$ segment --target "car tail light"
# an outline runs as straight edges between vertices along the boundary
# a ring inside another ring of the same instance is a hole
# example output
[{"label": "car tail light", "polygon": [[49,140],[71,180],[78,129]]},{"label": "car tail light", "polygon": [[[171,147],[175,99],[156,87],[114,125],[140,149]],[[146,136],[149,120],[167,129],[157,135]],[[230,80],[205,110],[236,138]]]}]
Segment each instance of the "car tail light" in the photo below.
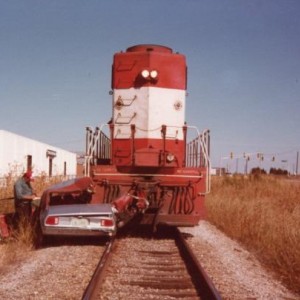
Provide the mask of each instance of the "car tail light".
[{"label": "car tail light", "polygon": [[59,222],[59,217],[55,216],[51,216],[47,217],[47,218],[45,222],[46,225],[57,225]]},{"label": "car tail light", "polygon": [[113,220],[109,219],[101,219],[100,222],[101,226],[106,227],[110,227],[114,225],[114,224]]}]

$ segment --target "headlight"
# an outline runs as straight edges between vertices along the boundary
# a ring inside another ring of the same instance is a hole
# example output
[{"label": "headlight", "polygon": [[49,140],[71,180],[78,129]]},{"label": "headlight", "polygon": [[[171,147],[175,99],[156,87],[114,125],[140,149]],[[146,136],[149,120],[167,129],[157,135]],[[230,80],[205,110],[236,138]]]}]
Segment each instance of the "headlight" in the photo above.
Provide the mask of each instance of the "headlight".
[{"label": "headlight", "polygon": [[152,79],[156,79],[158,75],[158,72],[155,70],[153,70],[150,72],[150,76]]},{"label": "headlight", "polygon": [[168,153],[166,158],[167,162],[171,163],[172,162],[174,161],[175,157],[172,153]]},{"label": "headlight", "polygon": [[145,69],[143,70],[142,70],[140,74],[141,74],[142,77],[146,80],[157,80],[158,76],[158,71],[156,70],[152,70],[150,71],[146,69]]},{"label": "headlight", "polygon": [[143,70],[141,73],[142,77],[146,79],[149,77],[150,73],[148,70]]}]

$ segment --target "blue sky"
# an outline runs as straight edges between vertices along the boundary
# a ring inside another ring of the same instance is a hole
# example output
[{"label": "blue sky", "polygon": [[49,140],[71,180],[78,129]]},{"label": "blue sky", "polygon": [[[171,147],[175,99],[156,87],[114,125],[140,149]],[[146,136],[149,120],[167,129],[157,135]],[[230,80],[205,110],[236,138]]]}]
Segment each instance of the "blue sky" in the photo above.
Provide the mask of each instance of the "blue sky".
[{"label": "blue sky", "polygon": [[[215,167],[221,163],[230,169],[243,168],[244,162],[241,157],[239,163],[235,158],[245,152],[253,154],[248,167],[259,165],[254,153],[263,152],[265,157],[262,167],[288,167],[291,171],[295,169],[296,154],[300,147],[300,0],[115,0],[111,1],[105,0],[47,0],[0,0],[0,128],[59,147],[73,151],[83,151],[84,147],[86,126],[96,126],[109,120],[111,115],[110,74],[113,54],[130,46],[143,43],[163,44],[187,56],[188,72],[187,123],[196,126],[201,130],[208,127],[211,131],[212,162]],[[226,159],[231,151],[235,155],[233,160]],[[275,163],[268,163],[274,154],[276,158]]]}]

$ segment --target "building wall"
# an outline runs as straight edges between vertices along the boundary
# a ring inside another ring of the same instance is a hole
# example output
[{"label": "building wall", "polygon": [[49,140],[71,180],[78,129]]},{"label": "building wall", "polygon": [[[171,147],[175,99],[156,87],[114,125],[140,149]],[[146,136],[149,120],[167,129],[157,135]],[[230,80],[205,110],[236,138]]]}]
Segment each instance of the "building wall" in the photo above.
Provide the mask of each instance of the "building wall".
[{"label": "building wall", "polygon": [[36,141],[4,130],[0,130],[0,177],[4,176],[10,173],[14,175],[20,175],[26,170],[31,160],[31,166],[35,177],[43,173],[50,176],[63,175],[76,175],[76,169],[77,165],[76,158],[76,154],[71,152]]}]

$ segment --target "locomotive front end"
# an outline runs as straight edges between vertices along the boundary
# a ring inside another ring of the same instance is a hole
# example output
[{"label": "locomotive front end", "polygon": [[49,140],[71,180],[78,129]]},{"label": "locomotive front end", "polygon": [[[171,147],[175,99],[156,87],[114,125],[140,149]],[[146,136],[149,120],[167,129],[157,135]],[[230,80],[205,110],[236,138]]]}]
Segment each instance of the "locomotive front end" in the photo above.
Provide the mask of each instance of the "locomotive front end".
[{"label": "locomotive front end", "polygon": [[[112,70],[112,117],[110,121],[94,131],[87,127],[87,142],[85,170],[87,175],[91,176],[96,186],[93,201],[113,204],[119,216],[131,216],[137,213],[142,213],[141,223],[161,224],[189,226],[197,224],[199,220],[205,216],[204,205],[204,196],[210,190],[209,131],[199,132],[196,127],[188,126],[185,121],[187,74],[186,60],[184,55],[173,52],[171,48],[157,45],[137,45],[114,55]],[[129,195],[128,202],[123,200]],[[187,140],[193,135],[192,141]]]}]

